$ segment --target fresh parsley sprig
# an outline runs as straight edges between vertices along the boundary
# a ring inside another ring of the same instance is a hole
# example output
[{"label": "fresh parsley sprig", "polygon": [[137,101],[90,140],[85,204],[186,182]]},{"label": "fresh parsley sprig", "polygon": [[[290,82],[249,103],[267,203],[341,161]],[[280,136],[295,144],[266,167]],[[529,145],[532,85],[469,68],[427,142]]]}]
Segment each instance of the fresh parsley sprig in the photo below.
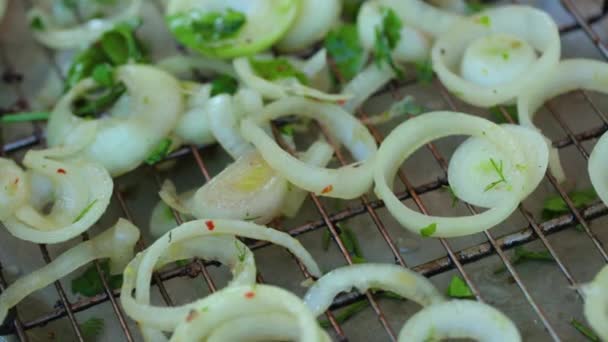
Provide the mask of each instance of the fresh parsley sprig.
[{"label": "fresh parsley sprig", "polygon": [[386,64],[391,67],[399,79],[404,79],[404,72],[397,66],[392,57],[392,52],[396,47],[401,37],[400,31],[402,28],[402,24],[401,20],[394,10],[388,7],[381,7],[382,16],[382,20],[381,24],[375,27],[375,42],[374,47],[375,61],[379,68]]}]

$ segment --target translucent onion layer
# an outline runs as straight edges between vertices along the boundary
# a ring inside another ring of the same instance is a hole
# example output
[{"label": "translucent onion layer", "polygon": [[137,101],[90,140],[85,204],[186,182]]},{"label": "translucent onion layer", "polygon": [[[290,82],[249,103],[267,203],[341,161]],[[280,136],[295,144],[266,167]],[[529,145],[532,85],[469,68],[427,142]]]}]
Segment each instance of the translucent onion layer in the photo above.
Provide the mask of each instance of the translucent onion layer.
[{"label": "translucent onion layer", "polygon": [[605,133],[597,142],[589,158],[588,165],[588,170],[591,182],[601,200],[608,206],[608,177],[606,177],[606,169],[608,169],[608,133]]},{"label": "translucent onion layer", "polygon": [[301,50],[307,48],[324,37],[339,18],[341,7],[341,1],[337,0],[301,0],[300,8],[298,9],[298,13],[294,21],[291,26],[282,38],[277,42],[276,47],[281,51],[287,52]]},{"label": "translucent onion layer", "polygon": [[[371,175],[377,149],[375,141],[367,129],[354,117],[337,105],[328,104],[297,97],[292,97],[279,100],[267,106],[260,115],[242,120],[241,129],[242,136],[254,145],[270,167],[293,184],[305,190],[324,196],[348,199],[357,197],[366,192],[371,185],[372,181]],[[288,115],[298,115],[317,120],[335,139],[346,147],[357,162],[337,169],[329,169],[306,164],[282,149],[260,126],[270,121]]]},{"label": "translucent onion layer", "polygon": [[585,296],[584,313],[587,320],[595,331],[599,336],[601,340],[608,341],[608,266],[604,266],[600,272],[596,276],[592,282],[583,286],[583,291]]}]

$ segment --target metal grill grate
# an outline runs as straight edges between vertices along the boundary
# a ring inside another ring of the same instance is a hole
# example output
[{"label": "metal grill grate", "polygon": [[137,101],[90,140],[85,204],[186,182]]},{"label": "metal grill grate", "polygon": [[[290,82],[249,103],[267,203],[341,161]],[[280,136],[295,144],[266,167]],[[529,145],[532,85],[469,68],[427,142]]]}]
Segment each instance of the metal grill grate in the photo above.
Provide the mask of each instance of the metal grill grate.
[{"label": "metal grill grate", "polygon": [[[348,265],[353,262],[340,236],[340,228],[337,223],[368,214],[398,265],[409,267],[426,276],[430,276],[456,269],[464,279],[478,300],[484,300],[478,285],[464,265],[491,255],[498,255],[546,331],[548,337],[556,341],[561,340],[559,333],[525,283],[504,251],[519,245],[538,239],[554,258],[560,271],[571,286],[581,295],[577,285],[581,280],[575,278],[548,237],[574,224],[579,224],[601,258],[602,263],[608,262],[608,253],[601,242],[589,227],[589,220],[608,215],[608,210],[603,204],[595,204],[583,210],[577,209],[565,189],[548,173],[546,179],[562,197],[570,210],[569,214],[544,222],[537,222],[529,210],[520,204],[519,210],[527,222],[527,227],[510,234],[498,238],[488,231],[484,232],[487,241],[459,250],[455,250],[450,239],[438,239],[448,255],[417,265],[407,264],[394,239],[376,210],[383,208],[383,202],[362,195],[358,203],[331,213],[325,204],[314,194],[309,195],[319,215],[316,220],[285,230],[295,237],[318,230],[327,228]],[[21,341],[28,341],[27,330],[67,317],[71,323],[76,341],[85,341],[74,313],[88,309],[109,300],[127,341],[136,340],[116,299],[120,291],[111,291],[107,281],[103,279],[105,293],[86,299],[69,302],[61,282],[54,283],[62,306],[37,318],[24,322],[17,317],[4,327],[16,332]],[[567,136],[553,142],[554,146],[561,149],[574,145],[584,159],[588,159],[589,154],[583,143],[598,138],[608,129],[608,119],[586,92],[580,92],[603,124],[584,132],[575,134],[572,129],[560,115],[558,108],[549,102],[545,107]],[[579,30],[585,33],[604,58],[608,60],[608,46],[601,40],[598,32],[594,31],[593,24],[602,19],[608,12],[608,0],[601,3],[601,12],[585,17],[573,0],[561,0],[563,6],[576,22],[559,28],[562,34]],[[172,297],[164,284],[167,280],[179,277],[202,277],[212,293],[217,289],[208,267],[216,264],[195,259],[189,266],[178,267],[155,274],[154,280],[166,305],[173,305]],[[447,184],[446,176],[415,187],[402,169],[397,176],[406,190],[397,194],[402,201],[411,200],[423,214],[429,212],[422,196],[437,191]],[[389,338],[396,341],[395,331],[387,319],[387,315],[377,302],[375,294],[369,292],[364,294],[352,293],[339,296],[331,307],[333,311],[365,296]],[[32,136],[0,144],[0,156],[11,156],[23,150],[43,143],[42,130],[35,125]],[[206,162],[207,157],[193,145],[173,153],[169,158],[180,159],[189,155],[193,157],[205,181],[211,178]],[[435,79],[431,88],[439,94],[452,110],[459,110],[458,106],[443,86]],[[120,189],[114,192],[114,200],[120,207],[124,216],[133,222],[131,211]],[[434,143],[426,145],[436,163],[445,172],[448,164]],[[340,340],[347,340],[348,336],[329,310],[326,314],[336,335]],[[16,103],[18,109],[27,109],[27,102],[19,83],[14,83],[14,89],[19,99]],[[0,49],[0,58],[5,70],[13,70],[12,65],[4,49]],[[392,84],[382,91],[398,98],[397,89],[405,84]],[[58,73],[60,69],[51,51],[45,49],[45,55]],[[377,127],[367,126],[379,143],[384,139]],[[348,161],[335,144],[337,160],[343,165]],[[47,264],[51,260],[46,246],[40,245],[43,258]],[[262,249],[270,244],[262,242],[248,244],[255,250]],[[500,110],[506,120],[514,122],[504,107]],[[0,291],[6,286],[0,266]],[[152,169],[156,183],[160,186],[160,175]],[[141,240],[137,247],[141,250],[146,246]],[[359,114],[364,120],[367,114],[360,109]],[[174,212],[176,222],[181,223],[181,218]],[[299,265],[305,277],[311,276]],[[474,214],[475,208],[467,205],[469,211]],[[158,2],[156,8],[162,11]],[[257,280],[263,281],[261,274]],[[97,270],[102,271],[97,263]]]}]

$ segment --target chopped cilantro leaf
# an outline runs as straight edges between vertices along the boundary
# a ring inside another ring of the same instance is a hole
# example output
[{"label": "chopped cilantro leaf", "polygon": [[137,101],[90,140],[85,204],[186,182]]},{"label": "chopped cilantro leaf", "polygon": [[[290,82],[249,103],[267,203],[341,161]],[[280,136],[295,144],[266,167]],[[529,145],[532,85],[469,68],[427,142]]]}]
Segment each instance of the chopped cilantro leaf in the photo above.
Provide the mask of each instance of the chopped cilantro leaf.
[{"label": "chopped cilantro leaf", "polygon": [[32,18],[30,22],[30,26],[33,30],[40,31],[44,31],[45,29],[45,25],[41,17],[37,16],[36,16]]},{"label": "chopped cilantro leaf", "polygon": [[329,55],[334,62],[340,77],[336,77],[342,82],[352,80],[362,68],[366,62],[365,53],[359,41],[356,25],[348,24],[338,27],[327,34],[324,45]]},{"label": "chopped cilantro leaf", "polygon": [[433,235],[436,232],[437,226],[436,222],[431,224],[425,227],[420,230],[420,234],[424,237],[429,237]]},{"label": "chopped cilantro leaf", "polygon": [[231,95],[235,94],[238,88],[238,81],[234,78],[230,76],[226,75],[220,75],[214,79],[211,83],[211,96],[215,96],[217,95],[226,93]]},{"label": "chopped cilantro leaf", "polygon": [[92,77],[99,85],[103,86],[110,87],[114,85],[114,80],[113,67],[107,63],[103,63],[96,66],[93,70]]},{"label": "chopped cilantro leaf", "polygon": [[[92,297],[104,292],[103,283],[95,265],[94,264],[89,267],[78,277],[73,279],[71,285],[72,292],[75,294],[80,294],[87,297]],[[122,287],[122,275],[115,275],[113,276],[109,276],[108,283],[111,289],[116,289]],[[102,271],[105,275],[109,275],[109,260],[100,261],[100,266]]]},{"label": "chopped cilantro leaf", "polygon": [[248,17],[243,13],[229,8],[222,12],[218,11],[207,12],[199,10],[192,10],[171,15],[166,18],[167,23],[170,29],[177,39],[188,46],[197,46],[212,43],[216,43],[236,35],[246,23]]},{"label": "chopped cilantro leaf", "polygon": [[[526,249],[522,246],[515,247],[513,259],[512,257],[511,261],[512,265],[517,265],[528,262],[532,261],[549,262],[553,262],[555,261],[552,255],[547,251],[530,251]],[[499,274],[507,270],[505,266],[503,266],[498,269],[494,271],[494,274]]]},{"label": "chopped cilantro leaf", "polygon": [[84,339],[87,341],[94,340],[102,333],[105,324],[103,319],[99,318],[91,318],[79,325],[81,331]]},{"label": "chopped cilantro leaf", "polygon": [[417,62],[415,64],[415,68],[418,82],[419,82],[423,84],[429,84],[432,82],[433,78],[433,72],[432,63],[430,59],[428,60]]},{"label": "chopped cilantro leaf", "polygon": [[242,263],[245,259],[247,254],[247,247],[243,245],[243,244],[236,240],[235,241],[234,243],[238,254],[237,255],[238,260]]},{"label": "chopped cilantro leaf", "polygon": [[402,70],[397,67],[392,57],[392,52],[397,45],[400,39],[400,31],[402,27],[402,22],[394,10],[387,7],[382,7],[382,24],[375,27],[375,42],[374,47],[375,61],[378,66],[381,67],[383,63],[388,64],[395,72],[398,78],[402,79],[404,76]]},{"label": "chopped cilantro leaf", "polygon": [[457,276],[453,276],[449,285],[446,293],[449,297],[454,298],[466,299],[467,298],[474,298],[474,294],[466,283],[461,277]]},{"label": "chopped cilantro leaf", "polygon": [[[548,220],[570,212],[570,210],[561,196],[557,195],[548,198],[544,201],[542,215],[543,219]],[[593,188],[577,191],[573,191],[568,194],[574,205],[578,209],[585,207],[593,203],[598,199],[598,195]]]},{"label": "chopped cilantro leaf", "polygon": [[25,122],[41,120],[48,120],[51,113],[47,112],[23,112],[19,113],[7,114],[0,116],[0,123],[12,123]]},{"label": "chopped cilantro leaf", "polygon": [[589,328],[577,320],[576,319],[572,319],[571,321],[571,325],[584,336],[588,340],[592,342],[601,342],[600,338],[594,333],[592,329]]},{"label": "chopped cilantro leaf", "polygon": [[287,78],[294,77],[302,84],[309,84],[308,79],[306,75],[295,67],[285,58],[278,58],[266,60],[250,58],[249,61],[251,66],[257,75],[267,80],[272,81]]},{"label": "chopped cilantro leaf", "polygon": [[145,162],[150,165],[154,165],[162,160],[169,154],[173,141],[169,138],[165,138],[159,142],[150,155],[146,158]]},{"label": "chopped cilantro leaf", "polygon": [[491,23],[491,20],[489,16],[485,15],[481,16],[476,19],[476,22],[483,26],[490,27]]},{"label": "chopped cilantro leaf", "polygon": [[85,207],[73,221],[73,223],[75,223],[79,221],[91,210],[93,206],[97,203],[98,199],[95,199]]}]

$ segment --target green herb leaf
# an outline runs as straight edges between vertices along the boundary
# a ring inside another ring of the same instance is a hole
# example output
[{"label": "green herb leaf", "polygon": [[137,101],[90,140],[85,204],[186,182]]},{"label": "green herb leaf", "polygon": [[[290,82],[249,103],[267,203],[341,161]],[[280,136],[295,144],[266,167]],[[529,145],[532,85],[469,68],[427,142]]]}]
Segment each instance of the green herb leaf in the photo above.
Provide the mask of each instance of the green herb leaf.
[{"label": "green herb leaf", "polygon": [[26,122],[42,120],[48,120],[51,114],[52,113],[46,112],[20,112],[22,113],[7,114],[0,116],[0,123],[6,124],[7,123],[11,123]]},{"label": "green herb leaf", "polygon": [[484,26],[489,27],[491,26],[491,20],[489,16],[485,15],[481,16],[476,19],[477,23]]},{"label": "green herb leaf", "polygon": [[238,260],[242,263],[245,259],[247,254],[247,247],[243,245],[243,244],[236,240],[235,241],[234,243],[237,250],[237,256]]},{"label": "green herb leaf", "polygon": [[184,259],[180,260],[176,260],[175,263],[177,266],[182,267],[189,265],[191,261],[191,259]]},{"label": "green herb leaf", "polygon": [[[73,279],[71,285],[72,292],[75,294],[80,294],[87,297],[92,297],[104,292],[103,283],[95,265],[93,264],[84,271],[83,274],[78,277]],[[109,276],[108,283],[111,289],[116,289],[122,287],[122,275],[115,275],[113,276]],[[100,261],[101,270],[105,275],[109,275],[109,261],[108,259]]]},{"label": "green herb leaf", "polygon": [[[367,308],[369,304],[364,298],[363,300],[356,302],[344,307],[336,316],[335,314],[335,320],[340,324],[342,324]],[[319,322],[322,328],[327,328],[331,327],[331,323],[327,320],[323,320]]]},{"label": "green herb leaf", "polygon": [[220,75],[214,79],[211,83],[211,91],[210,95],[213,96],[226,93],[231,95],[235,94],[238,88],[238,81],[234,78],[230,76],[226,75]]},{"label": "green herb leaf", "polygon": [[449,297],[456,298],[464,299],[469,298],[474,298],[474,294],[466,283],[461,277],[457,276],[453,276],[449,285],[446,292]]},{"label": "green herb leaf", "polygon": [[486,192],[494,188],[500,184],[505,183],[506,185],[507,181],[503,172],[503,162],[501,159],[498,163],[492,158],[490,158],[490,163],[495,172],[499,175],[499,180],[493,182],[488,185],[484,188],[484,192]]},{"label": "green herb leaf", "polygon": [[[515,248],[513,257],[511,260],[512,265],[516,266],[521,264],[532,261],[549,262],[553,262],[555,261],[553,257],[549,251],[532,251],[526,250],[523,246],[519,246]],[[498,269],[494,271],[494,274],[499,274],[504,272],[507,270],[506,266],[503,266]]]},{"label": "green herb leaf", "polygon": [[469,0],[465,3],[467,4],[467,9],[470,14],[472,14],[480,12],[486,9],[486,7],[481,1],[477,0]]},{"label": "green herb leaf", "polygon": [[425,61],[417,62],[415,63],[415,67],[417,79],[419,83],[425,84],[429,84],[432,82],[433,78],[433,72],[432,63],[430,59]]},{"label": "green herb leaf", "polygon": [[199,10],[192,10],[171,15],[166,18],[168,26],[177,39],[186,45],[191,46],[196,46],[205,45],[218,42],[234,36],[238,33],[245,24],[247,20],[246,14],[229,8],[222,12],[219,11],[207,12]]},{"label": "green herb leaf", "polygon": [[264,59],[258,59],[250,58],[249,61],[251,66],[257,75],[265,79],[271,81],[287,78],[294,77],[301,83],[305,85],[309,83],[307,76],[302,72],[291,64],[286,58]]},{"label": "green herb leaf", "polygon": [[281,134],[286,136],[293,137],[295,132],[295,126],[292,124],[285,124],[281,126],[280,125],[279,130]]},{"label": "green herb leaf", "polygon": [[97,203],[98,199],[95,199],[84,208],[77,216],[73,221],[73,223],[75,223],[79,221],[91,210],[93,206]]},{"label": "green herb leaf", "polygon": [[36,16],[32,18],[30,22],[30,26],[33,30],[40,31],[44,31],[45,29],[45,25],[41,17],[37,16]]},{"label": "green herb leaf", "polygon": [[113,67],[107,63],[103,63],[96,66],[93,70],[92,77],[96,82],[98,84],[102,86],[110,87],[114,85],[114,78]]},{"label": "green herb leaf", "polygon": [[104,88],[98,90],[101,94],[95,92],[84,94],[73,102],[73,111],[76,116],[94,118],[98,116],[113,106],[116,101],[126,92],[126,87],[122,82],[109,88],[104,87]]},{"label": "green herb leaf", "polygon": [[382,24],[375,27],[375,38],[374,51],[376,64],[380,67],[385,63],[389,65],[401,80],[404,76],[402,70],[397,67],[392,57],[392,52],[396,46],[400,39],[400,31],[402,27],[402,23],[401,20],[393,9],[386,7],[381,8],[382,14]]},{"label": "green herb leaf", "polygon": [[430,237],[435,233],[437,228],[437,224],[435,223],[433,223],[425,227],[420,230],[420,234],[424,237]]},{"label": "green herb leaf", "polygon": [[[564,200],[558,194],[557,196],[553,196],[546,199],[543,205],[542,218],[548,220],[570,212],[570,210]],[[568,194],[574,205],[578,209],[588,206],[598,200],[598,196],[594,189],[588,189],[577,191],[573,191]]]},{"label": "green herb leaf", "polygon": [[345,21],[350,22],[355,22],[358,15],[359,10],[362,5],[364,0],[343,0],[342,5],[342,16]]},{"label": "green herb leaf", "polygon": [[572,318],[571,322],[570,322],[572,326],[590,341],[595,342],[601,342],[600,338],[594,333],[592,329],[589,328],[577,320]]},{"label": "green herb leaf", "polygon": [[82,334],[85,341],[95,340],[102,332],[105,324],[103,319],[99,318],[91,318],[79,325]]},{"label": "green herb leaf", "polygon": [[[505,117],[502,112],[501,108],[498,106],[494,106],[489,109],[492,119],[496,124],[511,123]],[[514,121],[515,125],[519,123],[519,119],[518,115],[517,106],[515,105],[508,105],[503,107],[509,115]]]},{"label": "green herb leaf", "polygon": [[168,138],[164,138],[164,139],[160,141],[150,155],[146,158],[145,163],[150,164],[148,165],[153,165],[161,161],[169,154],[172,144],[172,140]]},{"label": "green herb leaf", "polygon": [[363,67],[366,61],[364,50],[359,41],[357,29],[355,25],[347,24],[330,31],[326,37],[324,44],[328,54],[335,64],[340,77],[335,77],[344,82],[348,81],[356,76]]},{"label": "green herb leaf", "polygon": [[134,22],[127,22],[116,25],[114,29],[104,33],[100,39],[100,44],[103,51],[112,63],[114,65],[122,65],[131,62],[146,62],[145,51],[142,44],[137,39],[133,31],[142,23],[139,20]]}]

